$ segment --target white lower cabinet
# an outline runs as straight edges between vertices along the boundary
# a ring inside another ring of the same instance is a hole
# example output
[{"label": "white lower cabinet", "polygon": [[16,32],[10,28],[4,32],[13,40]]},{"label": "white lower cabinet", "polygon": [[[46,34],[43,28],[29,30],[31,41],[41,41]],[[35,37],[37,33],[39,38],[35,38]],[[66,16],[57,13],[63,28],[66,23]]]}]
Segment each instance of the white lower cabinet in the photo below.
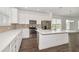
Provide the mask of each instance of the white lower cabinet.
[{"label": "white lower cabinet", "polygon": [[23,29],[22,32],[22,38],[29,38],[29,29],[25,28],[27,29]]},{"label": "white lower cabinet", "polygon": [[11,48],[10,46],[10,50],[11,52],[15,52],[17,50],[15,49],[16,47],[15,43]]},{"label": "white lower cabinet", "polygon": [[15,47],[16,49],[16,45],[15,42],[16,44],[16,39],[14,39],[10,44],[10,50],[11,52],[15,52],[16,51]]},{"label": "white lower cabinet", "polygon": [[19,51],[22,40],[22,35],[21,34],[23,33],[19,33],[13,40],[2,52],[18,52]]},{"label": "white lower cabinet", "polygon": [[10,45],[9,45],[1,52],[10,52]]},{"label": "white lower cabinet", "polygon": [[16,52],[18,52],[19,51],[22,40],[22,36],[21,33],[17,35],[16,40],[16,44],[15,42],[16,46]]},{"label": "white lower cabinet", "polygon": [[17,36],[16,44],[15,42],[16,46],[16,49],[15,47],[16,51],[17,52],[18,52],[20,47],[20,41],[19,43],[20,40]]}]

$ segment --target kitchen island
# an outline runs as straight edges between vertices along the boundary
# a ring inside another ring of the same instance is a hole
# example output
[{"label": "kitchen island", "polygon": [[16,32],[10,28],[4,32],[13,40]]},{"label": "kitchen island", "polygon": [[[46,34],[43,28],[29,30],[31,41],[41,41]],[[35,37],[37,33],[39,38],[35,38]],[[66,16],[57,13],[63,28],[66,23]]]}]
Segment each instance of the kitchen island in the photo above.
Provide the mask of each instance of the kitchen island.
[{"label": "kitchen island", "polygon": [[[37,30],[37,39],[39,51],[40,50],[48,48],[57,46],[65,44],[67,44],[72,40],[71,36],[72,37],[71,35],[72,33],[74,38],[74,33],[78,33],[78,31],[68,30],[58,31],[48,30],[44,30],[41,29]],[[71,45],[72,44],[68,45],[71,46]]]}]

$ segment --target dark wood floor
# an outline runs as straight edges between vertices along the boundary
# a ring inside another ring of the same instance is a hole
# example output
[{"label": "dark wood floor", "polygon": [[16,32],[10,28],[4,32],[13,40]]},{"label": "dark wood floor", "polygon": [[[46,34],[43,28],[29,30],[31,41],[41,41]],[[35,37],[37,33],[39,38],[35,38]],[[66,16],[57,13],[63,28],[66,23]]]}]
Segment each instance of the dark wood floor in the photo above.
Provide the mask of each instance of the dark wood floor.
[{"label": "dark wood floor", "polygon": [[32,37],[29,39],[23,39],[22,42],[20,49],[20,52],[68,52],[69,50],[68,44],[66,44],[59,46],[46,49],[42,50],[39,50],[38,47],[36,39],[36,37]]}]

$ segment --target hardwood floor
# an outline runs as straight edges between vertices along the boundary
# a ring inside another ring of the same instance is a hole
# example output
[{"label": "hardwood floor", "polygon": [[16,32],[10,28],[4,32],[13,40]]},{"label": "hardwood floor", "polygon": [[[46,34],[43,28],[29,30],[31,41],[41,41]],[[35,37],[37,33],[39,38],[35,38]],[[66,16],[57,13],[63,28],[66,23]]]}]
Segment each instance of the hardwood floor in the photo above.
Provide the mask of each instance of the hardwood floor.
[{"label": "hardwood floor", "polygon": [[19,51],[22,52],[68,52],[69,51],[68,44],[66,44],[59,46],[46,49],[42,50],[39,50],[37,44],[36,37],[33,37],[29,39],[23,39],[22,42],[21,47]]}]

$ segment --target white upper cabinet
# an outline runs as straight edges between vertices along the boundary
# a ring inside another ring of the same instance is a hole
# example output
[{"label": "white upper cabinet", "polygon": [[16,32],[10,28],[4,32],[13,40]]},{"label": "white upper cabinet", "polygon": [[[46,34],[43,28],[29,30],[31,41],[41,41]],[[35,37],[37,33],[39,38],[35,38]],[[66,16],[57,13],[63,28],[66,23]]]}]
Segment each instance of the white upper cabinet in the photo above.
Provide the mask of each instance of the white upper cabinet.
[{"label": "white upper cabinet", "polygon": [[25,24],[29,24],[29,19],[26,19],[26,20]]},{"label": "white upper cabinet", "polygon": [[18,23],[18,12],[17,8],[4,7],[0,7],[0,26],[8,26],[12,24],[10,23]]},{"label": "white upper cabinet", "polygon": [[27,19],[19,19],[19,24],[29,24],[29,20]]},{"label": "white upper cabinet", "polygon": [[17,8],[12,8],[11,11],[11,23],[18,23],[18,12]]},{"label": "white upper cabinet", "polygon": [[8,10],[9,12],[8,8],[4,7],[6,8],[2,7],[0,9],[0,26],[8,26],[9,24],[9,13]]},{"label": "white upper cabinet", "polygon": [[22,13],[19,12],[19,21],[18,19],[19,24],[29,24],[29,19],[28,19],[26,14]]},{"label": "white upper cabinet", "polygon": [[1,14],[0,15],[0,26],[8,26],[9,24],[9,17],[5,15]]},{"label": "white upper cabinet", "polygon": [[25,24],[26,22],[26,20],[24,19],[19,19],[19,24]]},{"label": "white upper cabinet", "polygon": [[2,16],[0,14],[0,27],[2,23]]}]

